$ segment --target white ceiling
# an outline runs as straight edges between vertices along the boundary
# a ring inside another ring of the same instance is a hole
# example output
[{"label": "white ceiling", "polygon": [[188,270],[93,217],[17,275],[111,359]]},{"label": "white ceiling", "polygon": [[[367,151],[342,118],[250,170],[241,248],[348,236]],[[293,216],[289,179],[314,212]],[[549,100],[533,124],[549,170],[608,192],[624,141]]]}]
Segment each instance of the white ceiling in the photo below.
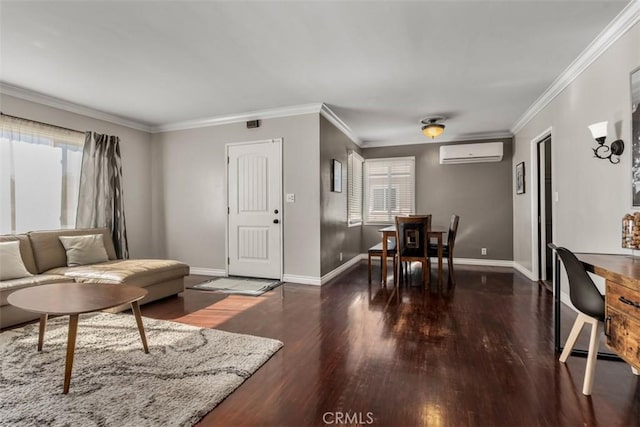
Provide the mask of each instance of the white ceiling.
[{"label": "white ceiling", "polygon": [[514,123],[629,2],[625,1],[412,1],[294,2],[140,1],[58,1],[36,2],[2,0],[0,19],[0,80],[4,83],[125,118],[151,127],[267,109],[323,102],[365,143],[374,144],[425,141],[420,131],[420,120],[431,115],[446,116],[446,132],[439,140],[470,139],[496,134],[507,134]]}]

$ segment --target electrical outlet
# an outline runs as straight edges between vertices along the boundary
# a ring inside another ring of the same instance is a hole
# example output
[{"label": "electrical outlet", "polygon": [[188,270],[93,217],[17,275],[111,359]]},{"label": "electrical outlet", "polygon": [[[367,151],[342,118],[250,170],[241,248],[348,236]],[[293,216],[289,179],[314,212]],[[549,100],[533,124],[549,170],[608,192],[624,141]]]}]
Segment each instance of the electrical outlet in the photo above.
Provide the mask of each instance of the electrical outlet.
[{"label": "electrical outlet", "polygon": [[487,248],[482,248],[481,251],[481,255],[487,255]]},{"label": "electrical outlet", "polygon": [[343,259],[343,254],[341,251],[339,254],[339,261],[342,261]]},{"label": "electrical outlet", "polygon": [[286,202],[289,203],[294,203],[295,201],[295,194],[293,193],[287,193],[286,196]]}]

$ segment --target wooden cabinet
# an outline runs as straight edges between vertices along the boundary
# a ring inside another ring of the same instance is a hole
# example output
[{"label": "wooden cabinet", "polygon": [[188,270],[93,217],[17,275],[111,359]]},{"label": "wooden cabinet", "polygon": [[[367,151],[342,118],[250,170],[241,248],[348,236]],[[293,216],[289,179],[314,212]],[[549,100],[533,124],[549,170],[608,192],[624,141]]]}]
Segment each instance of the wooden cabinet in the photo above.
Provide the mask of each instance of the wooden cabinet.
[{"label": "wooden cabinet", "polygon": [[606,306],[605,313],[605,330],[607,346],[617,353],[624,360],[640,372],[640,259],[625,255],[585,254],[576,254],[588,271],[606,279],[605,302]]},{"label": "wooden cabinet", "polygon": [[640,292],[609,280],[607,280],[605,299],[606,303],[605,324],[605,330],[607,346],[616,352],[622,358],[627,362],[636,368],[640,370]]}]

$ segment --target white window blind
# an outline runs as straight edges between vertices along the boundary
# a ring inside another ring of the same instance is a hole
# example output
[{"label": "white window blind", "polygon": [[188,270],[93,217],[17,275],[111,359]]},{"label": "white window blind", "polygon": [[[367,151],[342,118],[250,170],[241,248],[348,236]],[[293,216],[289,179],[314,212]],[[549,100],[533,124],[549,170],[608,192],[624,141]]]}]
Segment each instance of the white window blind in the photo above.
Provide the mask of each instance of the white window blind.
[{"label": "white window blind", "polygon": [[348,211],[348,225],[351,226],[362,224],[363,174],[363,166],[364,160],[357,152],[350,152],[348,156]]},{"label": "white window blind", "polygon": [[395,216],[403,216],[415,214],[415,157],[403,157],[401,158],[367,159],[364,163],[365,198],[364,203],[365,223],[393,223]]},{"label": "white window blind", "polygon": [[78,199],[78,194],[84,139],[84,134],[34,122],[2,115],[0,121],[0,234],[9,234],[46,229],[74,228]]}]

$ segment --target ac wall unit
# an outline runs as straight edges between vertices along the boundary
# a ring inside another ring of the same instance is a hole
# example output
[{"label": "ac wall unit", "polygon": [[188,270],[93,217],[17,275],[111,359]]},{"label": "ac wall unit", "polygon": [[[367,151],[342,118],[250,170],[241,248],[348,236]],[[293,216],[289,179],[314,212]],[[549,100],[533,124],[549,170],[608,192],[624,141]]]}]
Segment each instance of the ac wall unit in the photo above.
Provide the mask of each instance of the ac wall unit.
[{"label": "ac wall unit", "polygon": [[440,148],[440,164],[457,164],[470,163],[493,162],[500,162],[503,157],[503,142],[491,142],[489,143],[459,144],[455,145],[442,145]]}]

